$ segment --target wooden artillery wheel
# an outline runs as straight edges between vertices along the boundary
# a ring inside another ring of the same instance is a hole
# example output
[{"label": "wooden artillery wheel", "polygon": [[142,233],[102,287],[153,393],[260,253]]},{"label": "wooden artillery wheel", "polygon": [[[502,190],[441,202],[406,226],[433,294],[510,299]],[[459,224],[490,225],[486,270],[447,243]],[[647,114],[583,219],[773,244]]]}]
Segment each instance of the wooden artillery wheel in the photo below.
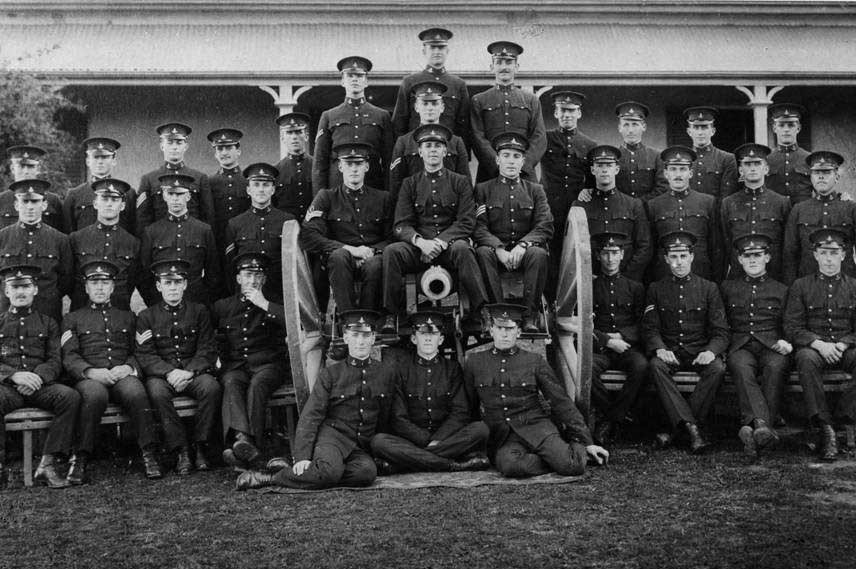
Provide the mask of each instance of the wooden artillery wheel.
[{"label": "wooden artillery wheel", "polygon": [[286,318],[287,343],[293,382],[299,411],[305,403],[324,362],[325,344],[322,332],[323,318],[313,286],[311,272],[304,253],[298,243],[300,227],[296,219],[284,222],[282,232],[282,273],[284,306]]},{"label": "wooden artillery wheel", "polygon": [[585,416],[589,417],[590,405],[591,376],[593,345],[593,305],[591,247],[586,214],[581,207],[572,207],[568,214],[557,288],[554,332],[556,336],[555,365],[565,382],[567,391],[576,401],[578,406]]}]

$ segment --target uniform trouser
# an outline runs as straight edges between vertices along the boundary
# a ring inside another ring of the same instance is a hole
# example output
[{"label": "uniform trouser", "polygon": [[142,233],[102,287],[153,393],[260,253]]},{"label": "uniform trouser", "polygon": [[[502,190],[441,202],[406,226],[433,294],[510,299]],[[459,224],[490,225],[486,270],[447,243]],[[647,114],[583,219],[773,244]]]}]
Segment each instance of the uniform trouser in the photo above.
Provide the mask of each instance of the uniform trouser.
[{"label": "uniform trouser", "polygon": [[[648,372],[649,364],[647,358],[640,352],[633,347],[620,354],[611,350],[593,354],[592,371],[591,399],[594,405],[609,421],[622,422],[637,400],[640,391],[646,383],[649,376]],[[627,378],[618,394],[614,396],[606,388],[600,378],[602,373],[609,369],[618,369],[626,372]]]},{"label": "uniform trouser", "polygon": [[373,459],[370,454],[357,446],[345,456],[340,445],[319,442],[315,445],[310,466],[299,476],[295,475],[292,468],[285,468],[279,471],[274,477],[273,482],[277,485],[300,489],[322,489],[337,486],[348,486],[352,487],[369,486],[376,479],[377,471]]},{"label": "uniform trouser", "polygon": [[[20,394],[15,387],[7,384],[0,384],[0,417],[8,413],[26,406],[36,407],[51,412],[54,416],[42,449],[43,454],[68,453],[71,449],[73,440],[74,428],[80,404],[80,395],[73,389],[63,384],[53,383],[44,386],[33,394],[25,396]],[[0,420],[0,462],[5,462],[5,423]]]},{"label": "uniform trouser", "polygon": [[[549,257],[546,249],[534,246],[527,249],[522,258],[521,265],[523,272],[523,297],[530,315],[537,315],[541,309],[541,300],[547,280],[548,263]],[[487,246],[481,246],[476,249],[476,256],[483,275],[491,302],[503,302],[504,298],[500,273],[509,272],[499,261],[494,248]]]},{"label": "uniform trouser", "polygon": [[[326,264],[333,296],[340,311],[358,308],[370,309],[374,310],[380,307],[382,281],[383,259],[382,255],[375,255],[358,266],[357,259],[344,249],[338,249],[327,257]],[[358,299],[355,289],[354,283],[357,278],[362,281],[362,288]]]},{"label": "uniform trouser", "polygon": [[112,400],[119,403],[124,411],[129,415],[132,424],[137,434],[138,444],[142,450],[155,445],[155,436],[153,410],[144,386],[137,376],[126,376],[109,387],[95,380],[84,379],[75,384],[74,388],[80,394],[81,400],[77,424],[77,439],[76,450],[92,453],[95,446],[97,428],[109,401]]},{"label": "uniform trouser", "polygon": [[147,379],[146,386],[150,399],[160,418],[164,433],[164,449],[168,451],[188,447],[188,438],[181,420],[173,406],[172,399],[180,395],[190,396],[196,400],[198,405],[195,418],[194,437],[193,441],[197,443],[207,442],[211,436],[217,416],[217,412],[221,405],[222,391],[221,386],[213,376],[206,373],[193,378],[184,390],[180,394],[162,377],[153,376]]},{"label": "uniform trouser", "polygon": [[735,384],[741,413],[741,424],[750,425],[754,419],[761,419],[770,424],[777,417],[783,389],[790,367],[789,358],[770,349],[756,340],[752,340],[727,357],[727,368]]},{"label": "uniform trouser", "polygon": [[822,373],[826,368],[840,369],[852,376],[848,389],[842,394],[836,409],[836,418],[845,423],[853,423],[856,418],[856,384],[852,381],[852,377],[856,370],[856,348],[847,348],[838,364],[827,365],[819,353],[811,347],[802,347],[796,353],[795,362],[803,392],[806,409],[810,418],[825,424],[832,424],[832,417],[823,388],[823,380]]},{"label": "uniform trouser", "polygon": [[373,455],[383,458],[405,470],[414,472],[431,471],[448,471],[455,459],[484,446],[489,434],[489,429],[483,421],[475,421],[453,433],[433,447],[420,447],[405,438],[385,433],[375,435],[370,442]]},{"label": "uniform trouser", "polygon": [[252,435],[257,445],[262,443],[266,416],[267,402],[273,392],[285,382],[285,371],[282,365],[271,363],[251,368],[242,368],[224,372],[221,379],[223,388],[222,417],[224,436],[231,430]]},{"label": "uniform trouser", "polygon": [[[386,247],[383,254],[384,308],[389,314],[398,315],[400,310],[402,278],[406,273],[413,272],[427,268],[429,264],[423,263],[420,259],[421,251],[413,244],[398,242]],[[433,260],[431,264],[438,264],[448,269],[456,269],[460,286],[468,296],[471,308],[477,310],[487,301],[487,295],[475,256],[467,241],[458,240],[449,244],[448,248]]]},{"label": "uniform trouser", "polygon": [[532,448],[520,437],[512,432],[498,449],[495,458],[495,466],[504,477],[517,478],[530,477],[548,473],[554,471],[560,475],[571,476],[578,476],[584,473],[587,459],[585,447],[581,444],[576,442],[569,443],[563,440],[557,429],[553,434],[548,435],[537,448]]},{"label": "uniform trouser", "polygon": [[[662,403],[673,427],[677,427],[682,423],[695,423],[703,422],[709,414],[725,373],[725,366],[721,358],[717,357],[709,364],[702,366],[690,364],[696,357],[679,350],[675,354],[679,361],[680,366],[671,366],[656,356],[650,360],[650,373]],[[680,370],[691,370],[699,374],[700,378],[693,392],[690,396],[688,403],[672,378],[672,374]]]}]

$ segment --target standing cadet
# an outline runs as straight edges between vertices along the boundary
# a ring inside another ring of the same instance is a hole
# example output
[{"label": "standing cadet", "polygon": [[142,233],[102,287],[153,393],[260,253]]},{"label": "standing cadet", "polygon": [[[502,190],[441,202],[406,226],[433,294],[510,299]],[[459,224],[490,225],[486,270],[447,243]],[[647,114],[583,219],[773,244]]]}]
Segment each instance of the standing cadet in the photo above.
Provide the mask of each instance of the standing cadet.
[{"label": "standing cadet", "polygon": [[[821,460],[836,461],[838,451],[833,419],[852,426],[856,419],[856,384],[852,381],[856,368],[856,280],[842,271],[842,264],[854,246],[848,235],[834,228],[816,230],[810,237],[817,266],[816,272],[796,279],[789,291],[784,320],[784,332],[796,347],[795,363],[803,390],[804,401],[810,420],[821,429]],[[834,417],[831,412],[823,388],[822,372],[828,368],[840,369],[852,376],[850,384],[839,400]]]},{"label": "standing cadet", "polygon": [[[230,220],[225,233],[226,248],[225,253],[228,270],[234,270],[234,262],[237,257],[248,252],[260,252],[268,257],[270,264],[264,290],[265,296],[278,303],[282,302],[281,238],[284,221],[295,219],[292,215],[273,207],[271,203],[275,190],[275,183],[278,172],[274,167],[264,163],[256,163],[247,167],[243,173],[248,182],[247,189],[251,202],[250,209]],[[227,287],[234,290],[234,283],[229,282]]]},{"label": "standing cadet", "polygon": [[250,205],[250,199],[247,193],[247,179],[243,176],[239,163],[241,152],[241,141],[243,134],[240,130],[228,128],[221,128],[211,132],[206,136],[213,148],[215,157],[220,167],[209,179],[214,209],[214,220],[208,222],[212,225],[219,251],[224,251],[226,245],[224,233],[229,220],[246,211]]},{"label": "standing cadet", "polygon": [[[383,251],[391,237],[392,198],[389,193],[363,184],[369,165],[370,146],[363,144],[347,144],[335,148],[344,182],[334,189],[322,189],[314,199],[303,224],[301,239],[306,251],[320,255],[322,264],[326,269],[338,311],[356,308],[378,309],[382,298]],[[354,284],[356,279],[363,283],[358,299]]]},{"label": "standing cadet", "polygon": [[742,265],[733,246],[734,240],[739,236],[754,233],[764,234],[771,239],[768,251],[770,260],[766,268],[771,277],[778,280],[782,279],[782,248],[787,220],[791,207],[790,201],[785,197],[768,190],[765,184],[765,177],[769,170],[766,158],[770,152],[769,148],[761,144],[749,143],[740,146],[734,151],[742,183],[737,192],[723,199],[721,203],[720,218],[722,226],[723,246],[727,249],[732,249],[733,253],[726,257],[731,260],[722,273],[723,278],[739,278],[743,275]]},{"label": "standing cadet", "polygon": [[693,149],[697,157],[693,164],[693,170],[694,178],[692,182],[693,189],[706,194],[713,195],[717,200],[717,206],[722,199],[736,191],[738,177],[736,162],[733,155],[716,147],[712,143],[712,138],[716,132],[714,124],[718,112],[713,107],[692,107],[684,110],[688,125],[687,132],[693,142]]},{"label": "standing cadet", "polygon": [[[464,383],[474,415],[480,414],[490,429],[488,452],[496,468],[503,476],[519,478],[539,475],[554,471],[561,475],[574,476],[583,474],[589,457],[598,464],[605,464],[610,454],[606,450],[594,444],[585,421],[544,357],[519,348],[517,344],[525,308],[517,305],[494,304],[487,307],[490,317],[490,333],[493,339],[492,349],[470,355],[464,367]],[[549,403],[550,413],[546,412],[541,402],[542,397]]]},{"label": "standing cadet", "polygon": [[535,167],[544,155],[547,145],[545,128],[540,101],[534,94],[524,91],[513,82],[519,68],[518,57],[524,50],[520,45],[505,40],[490,43],[486,50],[492,55],[491,68],[495,78],[495,85],[487,90],[472,96],[471,121],[473,150],[478,162],[477,183],[497,177],[496,154],[491,144],[495,137],[504,133],[512,133],[524,135],[531,145],[522,172],[529,179],[535,181]]},{"label": "standing cadet", "polygon": [[621,152],[613,146],[601,145],[592,149],[587,157],[597,184],[593,192],[582,194],[572,205],[581,207],[586,211],[590,235],[605,232],[618,232],[629,236],[620,270],[631,279],[641,281],[652,255],[650,229],[643,202],[640,199],[618,192],[614,181],[619,170],[618,162]]},{"label": "standing cadet", "polygon": [[69,484],[78,485],[86,482],[85,472],[88,459],[95,447],[97,429],[109,400],[117,401],[130,417],[142,455],[146,476],[150,478],[161,478],[161,472],[155,456],[157,447],[151,406],[141,378],[141,371],[133,352],[135,340],[135,315],[128,310],[114,307],[110,301],[114,283],[120,271],[119,267],[108,261],[96,260],[87,262],[81,268],[89,304],[66,315],[63,321],[61,341],[63,364],[81,398],[77,424],[77,441],[67,477]]},{"label": "standing cadet", "polygon": [[[160,418],[164,434],[164,449],[169,452],[177,451],[178,458],[175,470],[181,475],[188,475],[194,466],[200,471],[210,469],[206,453],[221,404],[222,388],[213,376],[218,353],[209,313],[205,306],[185,299],[183,294],[188,287],[189,262],[169,259],[155,262],[150,268],[156,277],[156,286],[162,300],[139,313],[136,330],[136,357],[145,379],[147,392]],[[195,448],[195,458],[191,463],[188,436],[172,402],[180,393],[195,398],[198,404],[192,444]]]},{"label": "standing cadet", "polygon": [[[36,178],[42,173],[41,167],[46,151],[41,148],[33,146],[15,146],[7,149],[10,171],[13,182]],[[56,192],[45,192],[46,208],[42,216],[44,222],[59,231],[65,232],[62,213],[62,199]],[[15,192],[10,189],[0,193],[0,229],[13,225],[18,219],[18,213],[15,207]]]},{"label": "standing cadet", "polygon": [[438,351],[444,340],[445,327],[442,312],[422,311],[411,315],[412,332],[411,341],[416,347],[416,351],[399,365],[397,386],[393,400],[388,433],[376,434],[371,441],[372,454],[378,458],[381,466],[390,473],[401,471],[463,471],[488,469],[491,464],[482,453],[490,431],[484,422],[470,420],[470,408],[463,385],[461,368],[457,362],[446,358]]},{"label": "standing cadet", "polygon": [[[3,281],[5,297],[9,299],[11,306],[0,315],[0,403],[0,417],[22,407],[36,407],[54,413],[42,450],[42,457],[35,474],[35,480],[52,488],[65,488],[69,483],[56,472],[55,455],[71,451],[75,423],[81,398],[75,390],[58,382],[62,370],[59,327],[55,320],[37,310],[33,301],[40,292],[38,284],[40,269],[34,265],[8,265],[0,269],[0,277]],[[5,480],[5,423],[0,421],[0,487]]]},{"label": "standing cadet", "polygon": [[346,92],[346,98],[344,102],[322,114],[316,135],[312,177],[313,192],[338,186],[341,182],[341,175],[336,167],[337,161],[333,148],[346,143],[366,143],[372,147],[369,171],[365,180],[369,186],[380,189],[387,189],[387,177],[394,138],[389,112],[368,102],[365,97],[365,90],[368,84],[368,74],[372,67],[371,60],[358,56],[348,56],[336,64],[342,76],[342,84]]},{"label": "standing cadet", "polygon": [[165,202],[160,198],[162,190],[160,178],[165,175],[184,175],[191,178],[188,188],[190,196],[187,208],[190,216],[209,224],[214,223],[215,215],[210,183],[208,177],[200,171],[187,167],[183,159],[189,146],[188,138],[192,130],[189,126],[179,123],[168,123],[158,127],[157,132],[160,138],[160,148],[165,162],[155,170],[143,175],[138,188],[136,202],[136,220],[135,231],[138,236],[142,236],[146,227],[155,222],[166,218],[168,214]]},{"label": "standing cadet", "polygon": [[642,141],[647,125],[646,120],[650,112],[646,105],[633,101],[627,101],[616,106],[615,113],[619,119],[618,130],[622,138],[621,155],[619,162],[620,169],[616,179],[616,184],[619,191],[647,202],[652,198],[665,192],[669,187],[663,173],[663,166],[660,156],[661,151],[645,146]]},{"label": "standing cadet", "polygon": [[[651,360],[650,373],[675,434],[680,426],[685,428],[690,440],[690,451],[695,454],[703,452],[709,445],[699,425],[707,419],[725,372],[725,366],[721,357],[729,344],[729,329],[719,291],[715,283],[700,277],[692,272],[694,235],[687,232],[674,232],[661,238],[661,246],[672,274],[651,284],[648,289],[642,328]],[[699,380],[687,403],[671,376],[678,370],[693,370],[699,374]],[[658,444],[668,445],[674,435],[662,434],[658,436]]]},{"label": "standing cadet", "polygon": [[[95,195],[91,184],[100,180],[112,178],[117,162],[117,153],[120,143],[110,138],[97,137],[85,140],[84,144],[86,148],[86,163],[89,175],[89,179],[83,183],[69,190],[63,201],[63,208],[64,228],[70,234],[95,223],[97,214],[93,206]],[[128,192],[126,196],[131,196],[131,201],[124,204],[119,222],[126,231],[133,232],[134,206],[132,192]]]},{"label": "standing cadet", "polygon": [[309,153],[309,129],[310,117],[303,113],[287,113],[277,118],[276,122],[279,128],[280,140],[286,151],[286,155],[276,165],[278,174],[273,202],[274,207],[292,215],[296,219],[302,221],[316,192],[313,191],[312,181],[313,158]]},{"label": "standing cadet", "polygon": [[[389,190],[395,202],[404,178],[414,175],[424,168],[416,140],[416,128],[397,138],[393,151],[390,166],[390,179]],[[447,87],[441,83],[427,81],[413,85],[412,90],[415,99],[414,106],[421,125],[438,124],[443,110],[444,101],[443,94]],[[449,143],[445,149],[444,165],[448,170],[470,177],[469,154],[463,140],[449,129]]]},{"label": "standing cadet", "polygon": [[287,350],[285,342],[285,314],[283,305],[271,302],[265,296],[263,291],[269,259],[265,254],[251,252],[240,255],[235,261],[237,288],[235,295],[216,301],[212,312],[214,328],[223,335],[224,345],[221,351],[221,381],[223,388],[222,415],[224,433],[227,444],[232,444],[222,455],[228,464],[251,464],[260,454],[259,448],[262,444],[268,400],[273,392],[283,384],[287,375]]},{"label": "standing cadet", "polygon": [[[5,263],[36,265],[41,269],[35,281],[38,287],[38,294],[33,301],[33,306],[41,313],[52,318],[57,322],[61,321],[63,295],[71,293],[73,279],[73,259],[68,236],[42,222],[42,216],[47,207],[45,196],[50,185],[47,181],[30,179],[13,182],[10,187],[15,197],[14,207],[18,214],[18,220],[15,224],[0,230],[0,257]],[[9,308],[9,299],[4,296],[0,300],[0,311]]]},{"label": "standing cadet", "polygon": [[[843,157],[835,152],[827,151],[818,151],[810,154],[806,159],[806,163],[810,169],[813,192],[812,197],[794,206],[788,218],[784,239],[784,249],[787,253],[783,261],[784,283],[790,284],[799,277],[816,273],[815,248],[811,240],[811,234],[820,229],[834,228],[845,233],[849,244],[856,243],[856,203],[850,200],[843,200],[835,188],[840,178],[839,169],[844,162]],[[849,275],[856,275],[856,266],[851,256],[843,259],[843,271]]]},{"label": "standing cadet", "polygon": [[505,300],[499,272],[523,270],[523,296],[528,311],[523,323],[522,332],[529,333],[539,332],[538,320],[548,269],[548,247],[553,231],[553,221],[543,186],[520,176],[528,146],[526,139],[519,134],[501,134],[493,141],[499,173],[497,178],[477,184],[475,188],[476,222],[473,238],[477,246],[476,255],[492,302],[500,303]]},{"label": "standing cadet", "polygon": [[299,418],[293,451],[294,465],[290,468],[286,459],[273,459],[268,463],[268,467],[279,469],[274,473],[248,471],[240,475],[236,484],[237,491],[272,485],[303,489],[321,489],[336,486],[355,487],[371,485],[377,475],[377,469],[369,452],[371,437],[387,424],[396,382],[396,372],[393,366],[372,359],[370,355],[375,339],[375,323],[380,316],[377,312],[366,310],[353,310],[342,313],[343,339],[348,348],[348,358],[331,366],[322,368]]},{"label": "standing cadet", "polygon": [[[648,379],[648,364],[640,330],[640,323],[645,305],[645,290],[643,285],[622,275],[620,271],[620,264],[623,257],[627,236],[619,233],[600,233],[592,236],[593,251],[599,259],[602,273],[594,279],[593,287],[595,352],[593,356],[591,396],[593,405],[602,417],[595,429],[594,438],[600,444],[608,444],[617,426],[624,421],[637,399],[639,392]],[[620,392],[613,398],[601,380],[601,374],[609,369],[625,370],[627,376]]]},{"label": "standing cadet", "polygon": [[[691,188],[691,181],[693,176],[692,165],[696,158],[695,153],[688,148],[681,146],[672,146],[664,150],[660,155],[664,165],[664,174],[669,185],[669,191],[652,199],[648,204],[648,210],[651,221],[652,242],[657,243],[664,236],[675,231],[686,231],[693,234],[696,240],[694,248],[693,272],[700,277],[710,280],[719,281],[722,264],[722,258],[720,233],[717,221],[717,205],[715,197],[702,193]],[[657,256],[650,270],[651,281],[659,280],[672,273],[664,257]]]},{"label": "standing cadet", "polygon": [[416,94],[413,89],[418,83],[429,82],[443,86],[443,104],[440,112],[439,123],[451,130],[454,134],[462,139],[468,149],[470,144],[470,100],[466,84],[460,77],[448,73],[445,67],[449,52],[449,41],[453,36],[452,32],[441,28],[431,28],[421,31],[418,37],[423,43],[422,52],[427,63],[424,70],[404,77],[397,94],[395,107],[392,116],[392,123],[395,137],[401,137],[425,122],[413,113]]},{"label": "standing cadet", "polygon": [[770,170],[766,183],[768,188],[781,195],[788,197],[793,206],[812,197],[812,186],[809,169],[806,162],[809,152],[798,145],[797,136],[801,129],[801,120],[806,111],[801,105],[790,103],[776,103],[767,108],[772,121],[772,129],[776,138],[776,146],[767,158]]},{"label": "standing cadet", "polygon": [[790,365],[788,356],[794,349],[784,338],[782,323],[787,287],[767,274],[766,268],[771,258],[772,239],[762,234],[742,235],[732,242],[743,270],[741,277],[723,281],[721,291],[732,334],[726,365],[736,387],[741,415],[741,428],[738,436],[744,444],[744,450],[750,457],[779,438],[771,427],[776,419],[784,385],[787,378]]}]

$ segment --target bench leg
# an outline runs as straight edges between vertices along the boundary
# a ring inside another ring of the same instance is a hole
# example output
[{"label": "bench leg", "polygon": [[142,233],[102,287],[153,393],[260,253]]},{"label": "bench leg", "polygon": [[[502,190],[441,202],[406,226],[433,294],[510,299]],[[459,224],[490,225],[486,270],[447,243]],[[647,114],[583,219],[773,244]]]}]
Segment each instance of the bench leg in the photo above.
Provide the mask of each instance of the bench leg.
[{"label": "bench leg", "polygon": [[22,431],[23,437],[23,473],[24,485],[27,487],[33,487],[33,432],[28,430]]},{"label": "bench leg", "polygon": [[296,425],[295,413],[296,409],[296,405],[286,405],[285,409],[286,415],[286,426],[289,443],[289,450],[293,453],[295,443]]}]

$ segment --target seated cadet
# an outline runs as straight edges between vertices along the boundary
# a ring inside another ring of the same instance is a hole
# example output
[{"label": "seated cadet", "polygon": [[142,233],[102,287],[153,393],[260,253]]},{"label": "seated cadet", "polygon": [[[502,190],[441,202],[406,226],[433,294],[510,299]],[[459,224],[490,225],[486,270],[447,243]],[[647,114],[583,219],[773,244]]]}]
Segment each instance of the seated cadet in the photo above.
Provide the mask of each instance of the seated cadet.
[{"label": "seated cadet", "polygon": [[829,228],[816,231],[810,236],[817,266],[816,273],[798,278],[789,290],[784,319],[784,332],[796,348],[795,363],[803,390],[804,402],[811,421],[821,429],[821,460],[836,461],[838,450],[833,418],[851,426],[856,420],[856,385],[852,381],[839,400],[834,417],[831,413],[823,388],[822,372],[826,369],[840,369],[853,376],[856,371],[856,279],[842,272],[842,266],[853,246],[847,235],[836,229]]},{"label": "seated cadet", "polygon": [[524,179],[520,176],[529,142],[521,135],[510,133],[497,136],[493,143],[500,175],[496,178],[477,184],[475,188],[476,225],[473,237],[477,246],[476,256],[489,292],[490,300],[498,304],[505,300],[499,271],[523,270],[523,295],[528,311],[523,326],[523,333],[539,332],[538,320],[543,292],[547,282],[548,260],[547,246],[553,234],[553,220],[544,190],[540,184]]},{"label": "seated cadet", "polygon": [[91,261],[80,267],[89,304],[66,315],[63,321],[61,343],[63,364],[81,398],[77,424],[77,441],[67,477],[69,484],[78,485],[86,483],[85,471],[88,460],[95,447],[97,429],[110,398],[117,402],[130,417],[141,450],[146,476],[151,479],[162,477],[155,455],[157,445],[151,407],[133,351],[135,340],[135,316],[131,311],[112,306],[111,301],[115,280],[120,271],[119,267],[108,261]]},{"label": "seated cadet", "polygon": [[490,466],[488,459],[480,454],[489,435],[489,429],[483,421],[471,421],[459,363],[443,357],[439,350],[444,340],[444,316],[441,312],[421,311],[411,315],[412,332],[411,341],[416,347],[416,351],[398,366],[398,382],[393,401],[388,433],[376,434],[371,441],[372,454],[377,458],[380,473],[404,471],[453,471],[484,470]]},{"label": "seated cadet", "polygon": [[[588,456],[598,464],[606,464],[610,453],[594,444],[585,420],[544,357],[521,349],[516,345],[526,307],[507,304],[493,304],[486,307],[490,318],[490,332],[494,343],[492,349],[469,355],[464,367],[464,384],[475,417],[480,409],[482,417],[490,429],[488,452],[494,465],[503,476],[519,478],[539,475],[554,471],[562,475],[580,475],[584,473]],[[542,396],[552,409],[549,413],[542,407]]]},{"label": "seated cadet", "polygon": [[[721,357],[728,346],[729,330],[718,288],[713,282],[703,279],[692,272],[693,250],[696,240],[693,234],[685,232],[674,232],[661,238],[661,246],[672,274],[651,284],[647,290],[646,306],[642,321],[642,330],[651,359],[650,372],[663,405],[674,430],[684,427],[690,438],[690,451],[695,454],[703,452],[709,445],[699,425],[708,417],[725,372],[725,367]],[[700,377],[688,404],[672,378],[673,373],[680,370],[694,370]],[[672,435],[660,433],[657,442],[661,447],[671,443]]]},{"label": "seated cadet", "polygon": [[279,130],[280,142],[284,147],[286,155],[275,166],[279,174],[276,183],[276,189],[273,199],[273,205],[278,209],[291,214],[298,220],[302,222],[314,195],[312,185],[313,156],[308,153],[309,145],[309,133],[310,117],[303,113],[296,112],[282,115],[276,119]]},{"label": "seated cadet", "polygon": [[[592,249],[600,261],[601,275],[595,277],[593,285],[594,320],[594,351],[592,363],[592,376],[591,397],[593,406],[602,417],[595,429],[594,438],[600,444],[607,444],[611,438],[617,425],[624,421],[637,399],[639,392],[648,379],[648,361],[644,354],[644,348],[639,325],[645,305],[645,290],[643,285],[622,275],[619,269],[627,236],[619,233],[601,233],[592,236]],[[606,388],[599,377],[608,369],[618,369],[626,372],[627,376],[620,392],[614,398]]]},{"label": "seated cadet", "polygon": [[[319,254],[328,273],[334,299],[339,310],[349,310],[355,308],[378,309],[381,299],[383,260],[382,253],[390,238],[392,207],[391,196],[388,192],[366,186],[364,180],[369,167],[370,146],[356,143],[336,146],[334,150],[339,158],[338,166],[344,182],[335,188],[320,190],[308,210],[301,231],[301,242],[307,252]],[[354,283],[357,279],[363,281],[358,299]]]},{"label": "seated cadet", "polygon": [[751,457],[759,451],[779,438],[771,426],[776,419],[783,389],[790,366],[788,355],[793,349],[790,343],[783,339],[782,320],[787,287],[767,274],[766,267],[771,257],[772,239],[764,234],[751,234],[738,237],[733,243],[742,269],[743,277],[723,281],[721,288],[722,296],[732,333],[726,364],[737,391],[741,414],[741,428],[738,436],[744,444],[744,452]]},{"label": "seated cadet", "polygon": [[400,241],[386,247],[383,254],[384,306],[386,316],[381,333],[395,333],[395,317],[400,313],[403,279],[405,273],[423,270],[434,263],[457,272],[459,284],[469,298],[471,310],[467,317],[468,325],[474,325],[487,296],[475,256],[469,242],[475,223],[475,211],[472,188],[468,177],[447,170],[443,164],[444,148],[449,142],[449,130],[439,125],[425,125],[414,131],[424,165],[423,171],[405,179],[397,201],[394,218],[395,237]]},{"label": "seated cadet", "polygon": [[[784,280],[785,284],[791,284],[799,277],[813,275],[817,270],[815,248],[810,238],[813,233],[820,229],[833,228],[844,232],[849,243],[856,243],[856,202],[846,199],[835,189],[840,177],[839,170],[845,159],[838,153],[827,151],[815,151],[805,159],[810,171],[811,182],[814,191],[811,197],[796,204],[792,209],[788,218],[784,239],[784,251],[788,251],[783,264]],[[852,258],[845,258],[843,265],[843,272],[853,277],[856,272],[856,267]]]},{"label": "seated cadet", "polygon": [[[35,473],[35,480],[52,488],[65,488],[69,483],[56,472],[55,455],[71,452],[75,421],[80,403],[80,396],[74,389],[57,382],[62,369],[61,363],[59,327],[53,319],[34,309],[33,302],[39,291],[37,280],[40,270],[38,266],[10,265],[0,269],[6,296],[12,306],[0,315],[0,417],[22,407],[38,407],[54,414],[43,445],[41,460]],[[5,423],[0,420],[0,487],[5,479]]]},{"label": "seated cadet", "polygon": [[198,402],[193,440],[195,448],[195,467],[199,470],[209,470],[209,464],[205,455],[221,403],[222,389],[212,374],[217,360],[217,348],[208,310],[204,305],[183,299],[188,285],[189,262],[180,260],[162,260],[151,266],[162,301],[147,308],[138,314],[136,338],[136,358],[145,378],[147,392],[160,418],[164,433],[164,448],[168,451],[177,451],[178,459],[175,469],[181,475],[188,475],[192,469],[187,434],[171,400],[181,394],[194,398]]},{"label": "seated cadet", "polygon": [[273,392],[283,384],[288,374],[284,306],[270,302],[263,293],[269,259],[262,253],[246,252],[236,259],[236,280],[239,288],[234,295],[216,302],[212,311],[214,328],[223,335],[225,344],[221,350],[221,382],[223,386],[222,421],[227,443],[232,440],[231,448],[224,449],[223,458],[229,464],[250,463],[260,456],[258,448],[263,441],[267,401]]},{"label": "seated cadet", "polygon": [[377,312],[359,309],[342,313],[343,339],[348,348],[348,358],[322,370],[300,414],[292,452],[295,462],[290,468],[287,459],[277,458],[270,460],[267,467],[275,473],[250,471],[242,473],[237,479],[236,490],[242,490],[274,485],[303,489],[321,489],[336,486],[369,486],[375,480],[377,473],[376,466],[369,452],[370,440],[378,430],[387,424],[396,383],[396,372],[394,366],[371,359],[370,355],[375,339],[375,323],[380,318]]}]

